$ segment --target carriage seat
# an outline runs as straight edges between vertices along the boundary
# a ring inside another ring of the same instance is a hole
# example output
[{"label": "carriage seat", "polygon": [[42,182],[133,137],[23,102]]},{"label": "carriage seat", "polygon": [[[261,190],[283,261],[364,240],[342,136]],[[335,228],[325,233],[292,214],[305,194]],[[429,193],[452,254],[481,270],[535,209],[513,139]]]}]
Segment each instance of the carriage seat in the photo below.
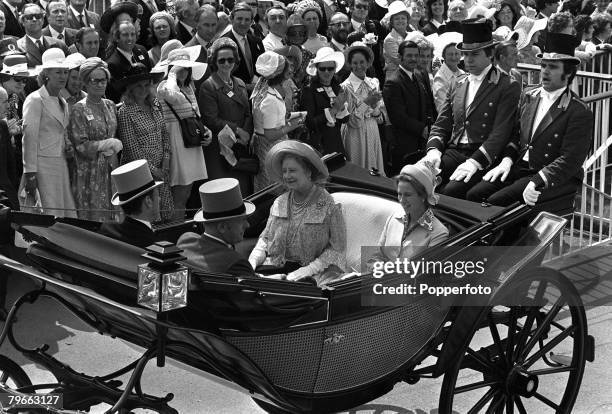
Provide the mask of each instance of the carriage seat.
[{"label": "carriage seat", "polygon": [[347,232],[347,247],[346,251],[347,267],[347,271],[361,271],[361,250],[362,246],[376,246],[388,217],[396,211],[400,207],[398,202],[381,198],[382,197],[372,195],[349,192],[336,192],[331,195],[336,202],[342,204],[342,210]]}]

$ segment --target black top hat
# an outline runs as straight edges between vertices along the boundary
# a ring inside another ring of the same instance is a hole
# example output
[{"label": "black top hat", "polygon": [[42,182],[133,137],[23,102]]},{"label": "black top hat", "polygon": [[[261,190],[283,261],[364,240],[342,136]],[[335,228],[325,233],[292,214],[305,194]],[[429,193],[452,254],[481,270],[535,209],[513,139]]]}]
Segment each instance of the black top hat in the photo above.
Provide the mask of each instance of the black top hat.
[{"label": "black top hat", "polygon": [[113,23],[118,15],[125,13],[129,14],[134,22],[142,13],[142,7],[135,3],[130,1],[124,1],[115,4],[109,8],[105,10],[100,19],[100,27],[103,32],[109,33]]},{"label": "black top hat", "polygon": [[123,92],[127,86],[127,85],[136,83],[143,80],[150,80],[158,81],[162,79],[164,75],[164,72],[155,72],[151,73],[145,65],[141,63],[137,63],[132,65],[128,71],[124,73],[124,75],[115,82],[117,89]]},{"label": "black top hat", "polygon": [[580,59],[574,56],[575,49],[580,43],[577,37],[573,35],[560,33],[552,33],[548,32],[546,36],[546,40],[544,50],[544,52],[536,55],[543,60],[564,61],[572,62],[576,64],[581,63]]},{"label": "black top hat", "polygon": [[488,20],[481,18],[477,18],[473,19],[467,19],[462,22],[463,41],[456,46],[459,51],[465,52],[474,51],[490,47],[495,45],[499,42],[493,40],[492,33],[492,23]]},{"label": "black top hat", "polygon": [[442,34],[446,32],[456,32],[461,33],[463,32],[463,28],[461,22],[457,21],[448,21],[448,22],[442,25],[438,28],[438,34]]}]

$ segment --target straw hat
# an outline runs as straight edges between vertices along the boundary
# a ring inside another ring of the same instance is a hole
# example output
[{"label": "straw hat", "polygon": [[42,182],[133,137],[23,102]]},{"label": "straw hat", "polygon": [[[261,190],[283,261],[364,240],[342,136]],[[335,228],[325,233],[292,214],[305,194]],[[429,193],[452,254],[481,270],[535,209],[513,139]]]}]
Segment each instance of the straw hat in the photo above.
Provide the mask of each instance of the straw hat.
[{"label": "straw hat", "polygon": [[546,29],[547,25],[547,18],[537,19],[539,20],[532,19],[525,16],[521,16],[515,25],[514,29],[514,33],[518,33],[517,45],[517,49],[520,50],[526,47],[529,43],[536,32]]},{"label": "straw hat", "polygon": [[163,184],[163,181],[154,181],[151,174],[147,161],[142,159],[130,162],[117,168],[111,172],[111,178],[117,190],[111,199],[111,203],[116,206],[121,206],[151,191],[155,188]]},{"label": "straw hat", "polygon": [[317,72],[316,65],[323,62],[334,62],[336,65],[335,73],[341,70],[344,65],[345,61],[345,57],[343,53],[339,51],[335,51],[330,47],[321,47],[317,52],[314,59],[311,60],[306,70],[306,73],[311,76],[315,76]]},{"label": "straw hat", "polygon": [[309,145],[299,141],[291,140],[286,140],[275,144],[269,151],[265,160],[265,165],[268,175],[277,181],[282,181],[282,160],[285,155],[290,154],[299,156],[306,159],[315,169],[318,173],[311,178],[313,182],[325,180],[329,177],[328,169],[318,153]]},{"label": "straw hat", "polygon": [[201,45],[194,46],[173,50],[169,53],[166,65],[167,67],[176,66],[188,69],[192,69],[192,77],[195,81],[201,79],[205,73],[208,65],[206,63],[196,62],[201,50]]},{"label": "straw hat", "polygon": [[414,164],[410,164],[403,167],[400,172],[400,175],[407,175],[418,181],[425,189],[427,193],[427,200],[430,205],[436,205],[439,200],[439,196],[435,192],[435,187],[440,183],[441,179],[438,175],[441,172],[432,165],[429,161],[421,160]]},{"label": "straw hat", "polygon": [[37,69],[52,69],[50,68],[59,69],[69,69],[70,67],[69,63],[66,61],[66,57],[62,49],[54,47],[46,50],[42,55],[42,65],[38,66]]},{"label": "straw hat", "polygon": [[81,54],[77,52],[67,56],[65,61],[69,66],[69,70],[77,69],[78,68],[85,62],[86,58]]},{"label": "straw hat", "polygon": [[463,41],[456,46],[459,51],[466,52],[479,50],[494,46],[499,42],[493,40],[492,35],[492,26],[490,21],[481,19],[466,19],[462,24]]},{"label": "straw hat", "polygon": [[27,66],[27,59],[25,55],[17,54],[6,56],[3,61],[2,70],[0,71],[0,75],[5,75],[5,77],[9,77],[13,76],[18,77],[28,77],[36,75],[36,69],[29,69]]},{"label": "straw hat", "polygon": [[409,16],[410,16],[409,10],[408,9],[403,1],[395,1],[388,6],[388,11],[385,15],[382,20],[386,21],[391,22],[392,17],[401,13],[406,13],[408,17]]},{"label": "straw hat", "polygon": [[194,221],[207,223],[223,221],[229,219],[248,216],[252,214],[256,208],[254,204],[248,201],[243,200],[238,180],[231,178],[222,178],[209,181],[203,184],[199,187],[199,191],[202,208],[194,215]]},{"label": "straw hat", "polygon": [[580,43],[576,36],[568,34],[556,33],[547,33],[544,51],[536,55],[539,59],[550,61],[568,61],[576,64],[580,64],[580,59],[574,56],[575,49]]}]

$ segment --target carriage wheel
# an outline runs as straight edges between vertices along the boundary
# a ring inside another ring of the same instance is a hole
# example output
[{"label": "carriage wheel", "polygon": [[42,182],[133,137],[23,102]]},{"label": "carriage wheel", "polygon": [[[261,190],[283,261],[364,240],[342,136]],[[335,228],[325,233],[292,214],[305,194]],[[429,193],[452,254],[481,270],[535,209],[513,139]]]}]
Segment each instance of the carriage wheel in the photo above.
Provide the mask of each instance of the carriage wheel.
[{"label": "carriage wheel", "polygon": [[[513,306],[496,306],[490,309],[483,318],[474,328],[468,345],[460,352],[455,365],[445,373],[439,401],[439,413],[446,414],[455,412],[468,413],[569,413],[574,405],[581,383],[586,360],[587,320],[581,300],[574,286],[560,273],[551,269],[539,268],[528,270],[499,294],[493,303],[505,303]],[[525,306],[520,304],[538,304],[538,306]],[[522,299],[509,301],[509,297]]]},{"label": "carriage wheel", "polygon": [[13,361],[3,355],[0,355],[0,386],[7,388],[16,389],[32,385],[32,384],[28,376],[22,368]]}]

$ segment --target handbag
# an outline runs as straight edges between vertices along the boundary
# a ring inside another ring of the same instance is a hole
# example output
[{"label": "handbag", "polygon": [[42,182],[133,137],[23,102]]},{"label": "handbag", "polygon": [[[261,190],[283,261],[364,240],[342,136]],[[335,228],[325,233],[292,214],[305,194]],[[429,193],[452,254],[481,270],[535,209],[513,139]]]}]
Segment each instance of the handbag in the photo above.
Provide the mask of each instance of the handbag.
[{"label": "handbag", "polygon": [[[171,105],[166,100],[165,102],[179,122],[182,134],[183,141],[185,148],[201,147],[205,139],[205,133],[206,129],[192,106],[192,110],[195,116],[181,119]],[[187,100],[191,103],[188,97],[181,91]]]},{"label": "handbag", "polygon": [[249,146],[246,146],[237,142],[233,145],[232,150],[238,162],[230,168],[234,171],[241,172],[252,175],[255,175],[259,173],[259,158],[250,151]]}]

